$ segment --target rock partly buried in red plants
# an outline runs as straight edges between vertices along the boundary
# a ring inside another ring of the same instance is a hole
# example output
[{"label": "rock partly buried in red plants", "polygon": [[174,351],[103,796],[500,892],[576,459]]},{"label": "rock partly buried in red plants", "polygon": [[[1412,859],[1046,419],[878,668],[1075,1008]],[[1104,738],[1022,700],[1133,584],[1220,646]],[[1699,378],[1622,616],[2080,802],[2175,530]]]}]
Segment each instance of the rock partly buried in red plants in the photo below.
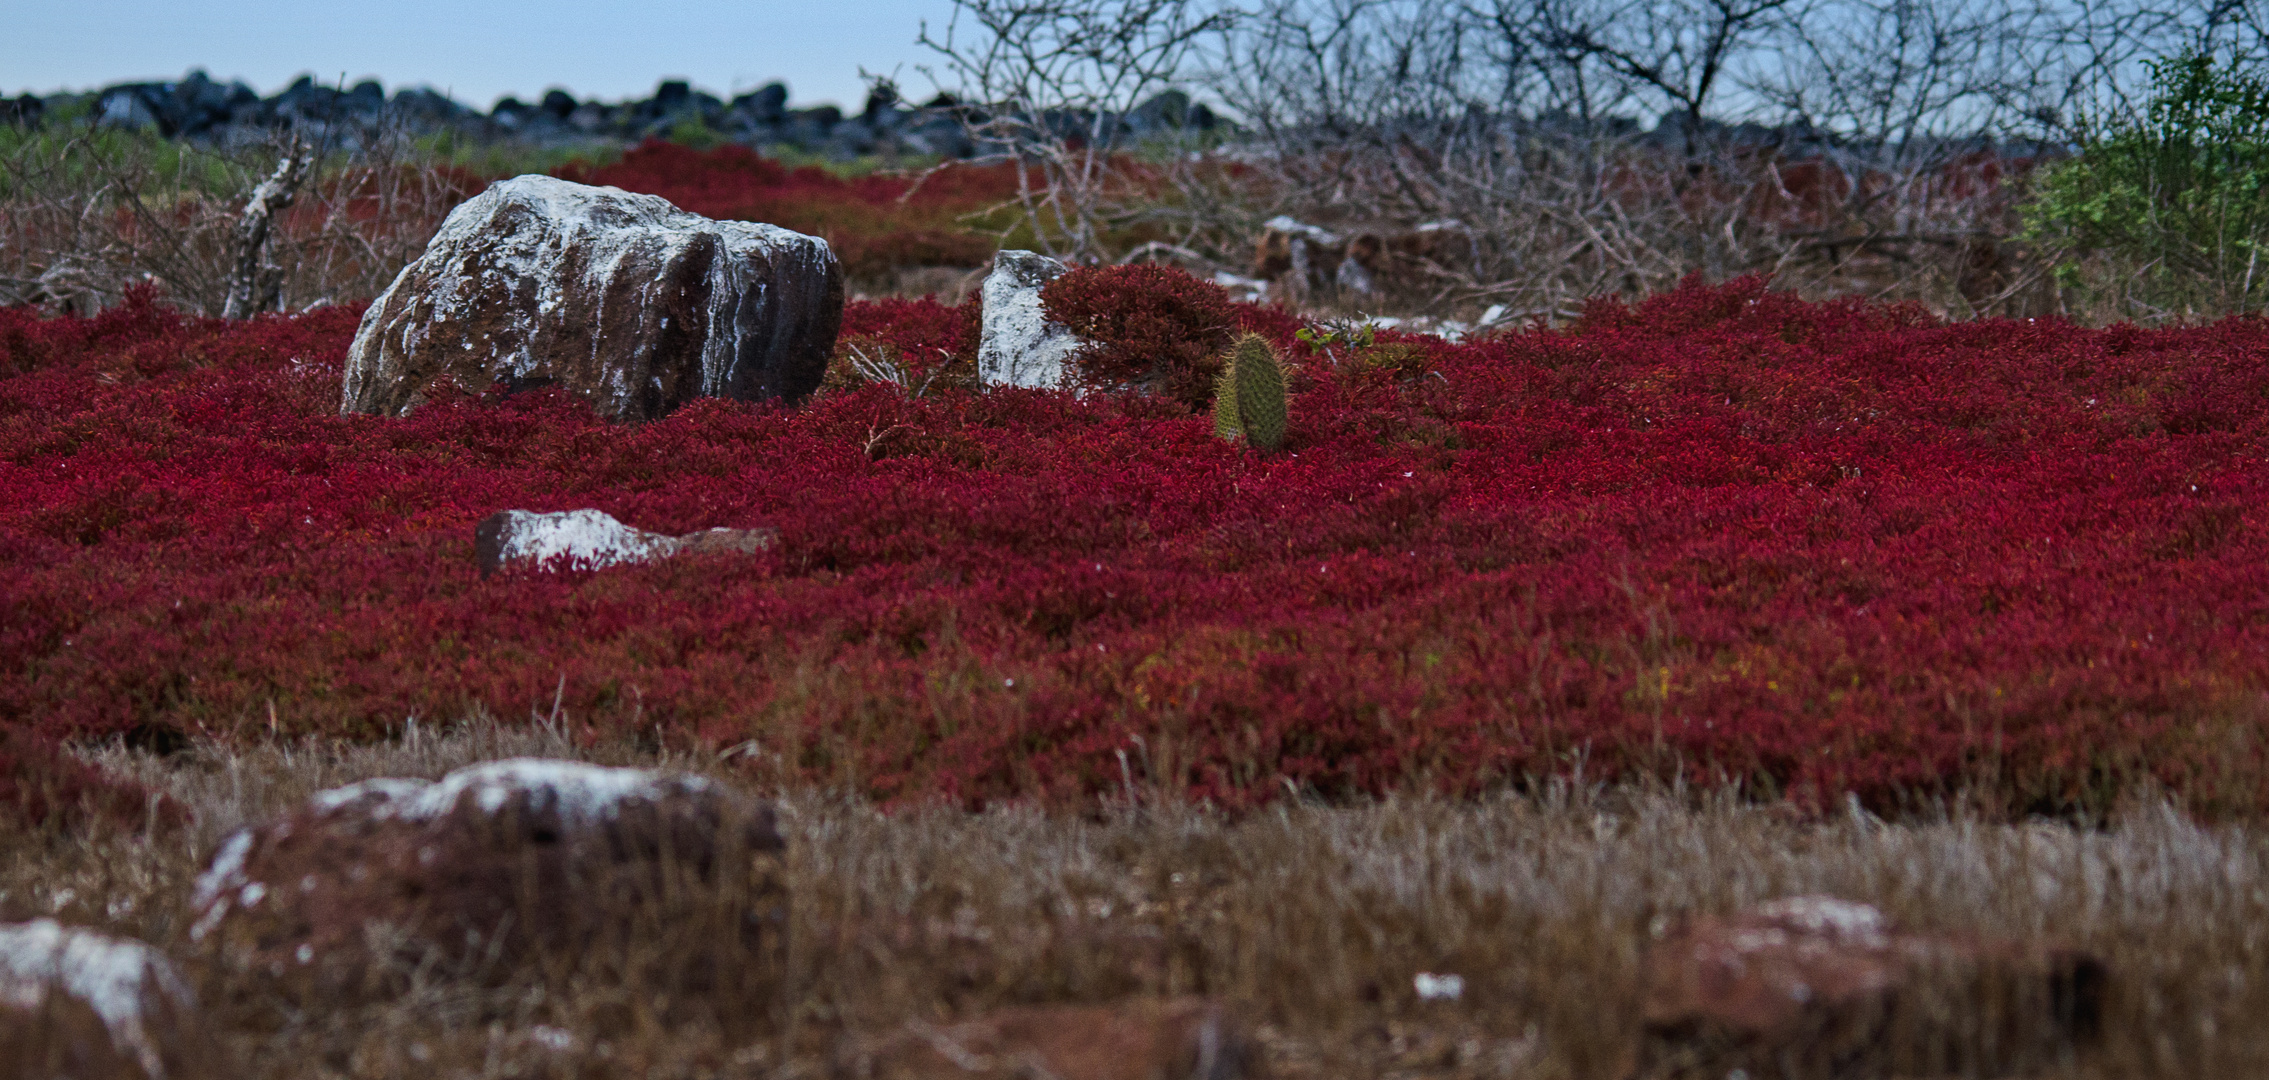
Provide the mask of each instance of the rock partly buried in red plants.
[{"label": "rock partly buried in red plants", "polygon": [[1740,1069],[1753,1077],[1846,1077],[1916,1074],[2000,1075],[2055,1062],[2093,1039],[2099,1021],[2107,974],[2100,960],[2070,949],[1902,931],[1873,906],[1821,896],[1805,896],[1767,903],[1726,917],[1696,919],[1675,928],[1651,946],[1645,959],[1644,1036],[1638,1076],[1723,1076]]},{"label": "rock partly buried in red plants", "polygon": [[1056,389],[1067,385],[1067,366],[1084,343],[1065,326],[1049,318],[1041,298],[1042,287],[1069,271],[1063,262],[1030,251],[1010,250],[997,253],[993,269],[982,285],[982,318],[977,360],[978,374],[981,385]]},{"label": "rock partly buried in red plants", "polygon": [[231,835],[196,885],[192,935],[230,966],[264,972],[316,992],[383,992],[389,963],[513,963],[546,955],[635,954],[638,934],[692,934],[702,943],[699,958],[671,960],[674,970],[647,974],[677,985],[723,992],[775,979],[782,953],[786,898],[779,875],[784,846],[771,805],[701,777],[551,760],[515,759],[466,767],[438,780],[376,779],[320,793],[290,817]]},{"label": "rock partly buried in red plants", "polygon": [[844,1080],[949,1080],[953,1078],[1096,1080],[1232,1080],[1252,1073],[1254,1054],[1249,1036],[1232,1010],[1215,1001],[1191,999],[1143,999],[1107,1005],[1024,1006],[999,1009],[964,1023],[944,1027],[916,1021],[888,1036],[855,1044],[837,1061],[836,1075]]},{"label": "rock partly buried in red plants", "polygon": [[587,509],[555,513],[508,510],[491,515],[476,527],[475,542],[476,559],[483,577],[509,568],[536,569],[562,566],[586,569],[652,562],[684,554],[754,554],[777,545],[778,531],[768,528],[740,529],[715,528],[674,537],[630,527],[602,511]]},{"label": "rock partly buried in red plants", "polygon": [[761,223],[711,220],[678,209],[662,198],[532,175],[498,182],[452,211],[428,247],[369,308],[348,353],[341,412],[401,416],[448,387],[479,392],[500,383],[512,389],[557,386],[578,394],[611,421],[652,420],[697,397],[800,400],[818,387],[839,329],[844,301],[840,268],[825,241]]},{"label": "rock partly buried in red plants", "polygon": [[0,1080],[50,1080],[61,1076],[84,1080],[191,1080],[230,1076],[220,1047],[209,1035],[191,991],[169,960],[148,945],[42,920],[0,926]]}]

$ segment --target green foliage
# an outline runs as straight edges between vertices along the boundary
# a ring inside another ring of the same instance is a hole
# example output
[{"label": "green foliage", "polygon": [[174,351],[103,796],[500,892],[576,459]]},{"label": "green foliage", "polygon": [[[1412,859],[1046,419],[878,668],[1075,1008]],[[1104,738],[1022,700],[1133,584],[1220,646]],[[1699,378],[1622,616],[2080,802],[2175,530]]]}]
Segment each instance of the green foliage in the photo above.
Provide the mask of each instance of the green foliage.
[{"label": "green foliage", "polygon": [[2134,314],[2159,317],[2258,310],[2269,288],[2269,265],[2263,265],[2263,245],[2269,242],[2269,82],[2261,74],[2192,50],[2151,64],[2152,94],[2140,113],[2115,116],[2090,126],[2077,157],[2045,173],[2025,214],[2027,239],[2054,245],[2068,254],[2056,272],[2058,282],[2072,288],[2096,275],[2082,275],[2077,259],[2102,260],[2122,283],[2118,300]]},{"label": "green foliage", "polygon": [[1358,349],[1371,347],[1375,340],[1375,327],[1367,322],[1350,326],[1334,327],[1303,327],[1296,332],[1295,338],[1313,350],[1328,353],[1335,345]]},{"label": "green foliage", "polygon": [[0,125],[0,200],[32,199],[56,191],[131,187],[134,194],[155,198],[163,196],[231,197],[243,189],[244,159],[261,161],[273,168],[273,157],[219,152],[159,136],[155,131],[50,122],[38,130]]},{"label": "green foliage", "polygon": [[1227,440],[1243,436],[1254,447],[1268,453],[1283,447],[1288,421],[1285,375],[1274,350],[1263,337],[1247,334],[1232,347],[1229,360],[1217,380],[1213,413],[1216,433]]},{"label": "green foliage", "polygon": [[698,115],[688,114],[672,125],[669,135],[669,141],[697,150],[710,150],[727,141],[724,135],[715,131]]},{"label": "green foliage", "polygon": [[413,139],[415,160],[464,170],[479,178],[499,178],[531,174],[554,174],[571,163],[586,168],[601,168],[621,160],[622,149],[610,140],[596,138],[567,144],[542,144],[515,139],[483,139],[451,127]]}]

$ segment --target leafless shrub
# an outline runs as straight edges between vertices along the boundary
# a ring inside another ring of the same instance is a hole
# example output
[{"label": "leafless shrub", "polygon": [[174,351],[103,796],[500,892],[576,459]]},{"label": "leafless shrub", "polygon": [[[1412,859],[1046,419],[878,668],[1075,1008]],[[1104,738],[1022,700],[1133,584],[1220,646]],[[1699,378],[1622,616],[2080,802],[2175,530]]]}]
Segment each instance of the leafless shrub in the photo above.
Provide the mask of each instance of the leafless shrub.
[{"label": "leafless shrub", "polygon": [[1016,203],[1034,242],[1047,255],[1091,263],[1107,257],[1103,234],[1118,210],[1111,198],[1124,182],[1119,159],[1127,150],[1126,114],[1181,77],[1202,42],[1232,25],[1229,14],[1205,0],[957,0],[952,20],[935,36],[925,24],[919,41],[936,52],[964,103],[964,124],[978,146],[1021,165]]},{"label": "leafless shrub", "polygon": [[[449,208],[469,193],[469,178],[425,160],[405,132],[365,131],[352,154],[280,135],[268,145],[208,147],[132,132],[82,127],[47,132],[0,132],[0,304],[43,303],[63,311],[93,312],[117,303],[130,286],[148,282],[177,307],[207,315],[252,313],[366,299],[377,294],[423,246]],[[264,237],[254,237],[247,212],[264,182],[272,180]],[[278,165],[308,158],[294,199],[275,199],[293,171]]]},{"label": "leafless shrub", "polygon": [[1219,259],[1276,214],[1346,232],[1388,233],[1455,221],[1475,239],[1463,260],[1409,262],[1383,295],[1319,296],[1329,307],[1421,310],[1499,304],[1524,314],[1563,316],[1591,294],[1653,292],[1692,272],[1716,278],[1758,271],[1808,295],[1915,299],[1952,314],[2027,314],[2056,306],[2039,261],[2009,242],[2026,168],[2058,147],[2082,106],[2129,92],[2145,59],[2203,35],[2258,36],[2258,5],[2237,0],[2208,9],[2135,0],[2037,0],[2019,5],[1958,0],[1262,0],[1222,34],[1208,83],[1249,129],[1232,170],[1180,169],[1178,203],[1219,223],[1190,232]]},{"label": "leafless shrub", "polygon": [[283,269],[268,258],[269,242],[277,216],[290,207],[314,162],[313,155],[294,146],[285,153],[275,172],[252,190],[240,215],[234,239],[234,264],[227,283],[222,318],[247,319],[255,312],[272,309],[277,305],[282,285]]}]

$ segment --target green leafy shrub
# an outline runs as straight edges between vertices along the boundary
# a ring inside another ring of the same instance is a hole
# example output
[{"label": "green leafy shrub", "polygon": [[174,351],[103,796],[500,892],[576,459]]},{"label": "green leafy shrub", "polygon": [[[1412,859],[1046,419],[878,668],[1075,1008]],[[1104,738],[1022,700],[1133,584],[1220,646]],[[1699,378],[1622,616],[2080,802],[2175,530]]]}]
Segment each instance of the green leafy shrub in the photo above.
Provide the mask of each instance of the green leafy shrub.
[{"label": "green leafy shrub", "polygon": [[2120,282],[2111,298],[2130,315],[2157,317],[2256,310],[2269,290],[2269,269],[2260,256],[2269,236],[2269,79],[2202,53],[2189,52],[2152,63],[2152,93],[2141,112],[2101,120],[2082,138],[2079,156],[2046,172],[2026,213],[2028,239],[2062,248],[2068,255],[2056,270],[2067,288],[2083,288],[2082,259],[2098,260]]}]

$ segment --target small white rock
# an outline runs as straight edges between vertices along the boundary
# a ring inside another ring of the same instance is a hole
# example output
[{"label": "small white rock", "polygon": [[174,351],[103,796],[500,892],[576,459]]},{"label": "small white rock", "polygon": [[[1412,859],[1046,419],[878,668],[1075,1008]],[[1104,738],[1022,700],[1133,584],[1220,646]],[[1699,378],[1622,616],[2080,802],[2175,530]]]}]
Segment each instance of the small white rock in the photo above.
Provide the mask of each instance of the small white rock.
[{"label": "small white rock", "polygon": [[1455,1001],[1462,997],[1465,985],[1462,976],[1457,974],[1437,974],[1421,972],[1414,976],[1414,988],[1421,1001]]}]

